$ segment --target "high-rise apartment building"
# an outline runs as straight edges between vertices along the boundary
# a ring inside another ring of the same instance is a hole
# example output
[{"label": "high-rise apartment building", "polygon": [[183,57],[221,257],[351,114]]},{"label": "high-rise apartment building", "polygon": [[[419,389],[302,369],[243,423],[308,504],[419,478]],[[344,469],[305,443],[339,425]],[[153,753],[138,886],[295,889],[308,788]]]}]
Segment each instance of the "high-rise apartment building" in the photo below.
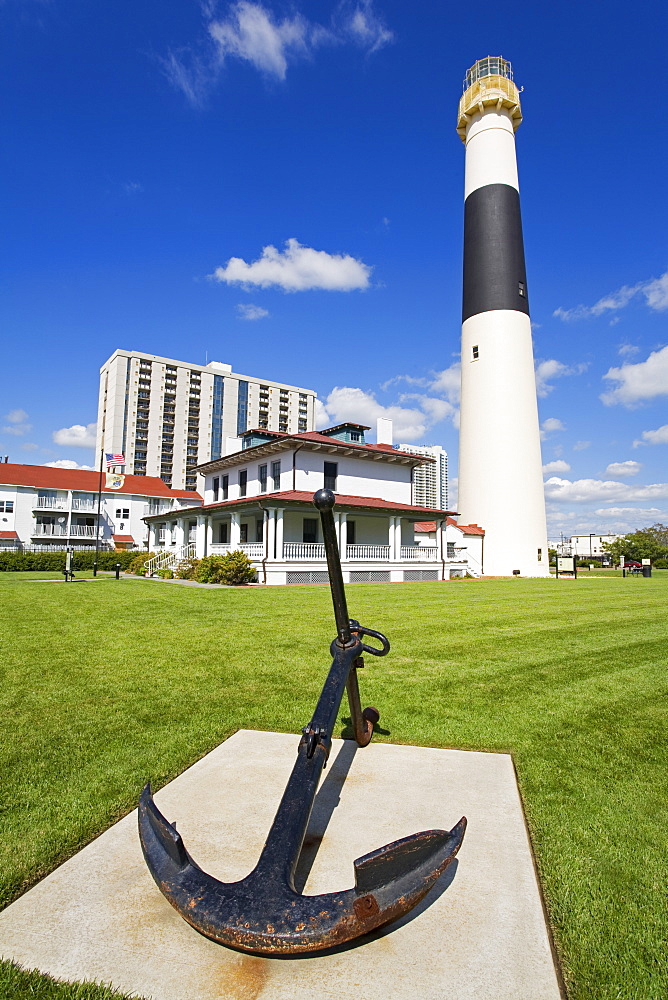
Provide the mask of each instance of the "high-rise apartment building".
[{"label": "high-rise apartment building", "polygon": [[98,422],[97,452],[120,453],[125,457],[124,471],[129,474],[159,477],[173,489],[196,489],[196,466],[225,455],[227,439],[237,438],[248,429],[261,428],[293,434],[315,429],[315,391],[234,373],[229,365],[213,361],[203,366],[138,352],[117,350],[101,368]]},{"label": "high-rise apartment building", "polygon": [[422,455],[435,460],[416,467],[413,471],[413,505],[435,509],[448,510],[448,459],[447,452],[440,446],[420,446],[404,444],[399,444],[398,449],[409,454]]}]

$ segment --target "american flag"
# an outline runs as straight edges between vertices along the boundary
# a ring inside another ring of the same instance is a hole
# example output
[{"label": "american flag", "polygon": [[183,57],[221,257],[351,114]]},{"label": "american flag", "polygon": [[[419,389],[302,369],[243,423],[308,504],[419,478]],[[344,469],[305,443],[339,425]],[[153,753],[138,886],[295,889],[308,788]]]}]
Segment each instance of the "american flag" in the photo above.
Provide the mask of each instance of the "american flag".
[{"label": "american flag", "polygon": [[107,470],[117,467],[125,465],[125,459],[123,453],[105,453],[106,457],[106,464]]}]

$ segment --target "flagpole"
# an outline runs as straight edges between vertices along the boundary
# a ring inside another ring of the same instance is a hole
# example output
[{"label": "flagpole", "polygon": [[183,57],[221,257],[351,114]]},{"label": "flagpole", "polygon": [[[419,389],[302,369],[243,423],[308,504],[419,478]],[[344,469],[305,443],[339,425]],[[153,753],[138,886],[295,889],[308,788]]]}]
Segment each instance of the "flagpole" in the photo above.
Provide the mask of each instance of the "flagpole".
[{"label": "flagpole", "polygon": [[96,534],[95,551],[95,557],[93,565],[93,576],[96,577],[97,573],[99,547],[100,525],[101,504],[102,484],[104,449],[104,438],[102,438],[101,447],[99,469],[99,478],[97,502]]}]

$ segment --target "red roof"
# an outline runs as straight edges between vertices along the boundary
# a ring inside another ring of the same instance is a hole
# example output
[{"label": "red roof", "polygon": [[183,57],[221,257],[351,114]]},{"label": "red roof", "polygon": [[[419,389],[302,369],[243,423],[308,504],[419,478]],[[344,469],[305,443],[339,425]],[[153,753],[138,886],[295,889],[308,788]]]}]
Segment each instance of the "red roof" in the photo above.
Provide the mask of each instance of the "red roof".
[{"label": "red roof", "polygon": [[0,539],[7,540],[18,540],[19,536],[15,531],[0,531]]},{"label": "red roof", "polygon": [[[306,491],[282,491],[210,504],[195,508],[198,512],[233,509],[241,505],[255,505],[259,503],[288,502],[308,504],[313,509],[313,493]],[[393,502],[375,498],[345,495],[336,493],[336,503],[338,508],[347,507],[385,510],[389,512],[419,514],[431,514],[443,518],[446,512]],[[153,515],[143,520],[152,520],[158,517],[167,518],[173,517],[176,512],[171,511],[161,515]],[[188,512],[193,509],[183,508],[178,513]]]},{"label": "red roof", "polygon": [[[451,516],[445,520],[448,525],[456,527],[466,535],[485,535],[485,530],[475,524],[466,525],[462,525],[455,521]],[[421,533],[428,533],[436,531],[436,521],[417,522],[414,527],[416,532]]]},{"label": "red roof", "polygon": [[116,542],[134,542],[133,536],[124,534],[113,534],[113,540]]},{"label": "red roof", "polygon": [[[97,492],[99,487],[99,471],[77,470],[40,466],[0,463],[0,484],[76,491]],[[118,490],[105,489],[105,473],[103,473],[102,493],[113,493],[174,498],[201,499],[198,493],[182,490],[173,490],[157,477],[125,475],[123,487]]]},{"label": "red roof", "polygon": [[[296,433],[283,432],[264,429],[254,429],[257,434],[272,439],[282,440],[286,444],[290,441],[302,442],[304,441],[354,450],[360,453],[379,452],[392,456],[410,459],[416,464],[432,463],[436,460],[428,456],[421,456],[401,451],[388,444],[365,444],[343,441],[335,437],[316,431]],[[212,459],[201,464],[198,468],[203,469],[229,458],[237,458],[241,455],[245,458],[256,449],[261,448],[270,441],[266,441],[248,448]],[[352,425],[362,427],[363,425]]]}]

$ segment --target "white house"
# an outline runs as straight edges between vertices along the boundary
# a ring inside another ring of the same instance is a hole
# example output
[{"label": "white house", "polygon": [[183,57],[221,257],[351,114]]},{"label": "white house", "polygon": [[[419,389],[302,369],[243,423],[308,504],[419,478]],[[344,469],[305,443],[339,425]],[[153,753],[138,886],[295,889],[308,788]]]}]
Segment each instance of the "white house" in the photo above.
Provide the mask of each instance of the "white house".
[{"label": "white house", "polygon": [[[84,550],[94,548],[96,543],[97,508],[100,477],[98,472],[16,464],[0,463],[0,545],[5,549],[53,550],[71,547]],[[192,511],[201,501],[199,494],[183,490],[172,490],[159,478],[129,475],[125,476],[103,473],[100,515],[100,548],[146,548],[148,533],[143,518],[150,513],[165,513],[185,507]]]},{"label": "white house", "polygon": [[[272,585],[327,582],[327,571],[318,513],[312,504],[313,493],[326,486],[336,493],[335,521],[345,582],[370,582],[448,579],[452,573],[477,572],[463,556],[448,557],[445,530],[449,512],[415,505],[413,494],[413,469],[431,459],[403,452],[389,444],[366,444],[364,425],[345,423],[322,431],[291,434],[256,429],[241,436],[242,449],[199,467],[198,471],[204,479],[204,503],[202,508],[171,512],[169,516],[147,516],[151,550],[161,552],[160,564],[166,567],[190,556],[201,557],[241,549],[251,558],[260,582]],[[433,544],[416,545],[414,525],[427,517],[435,521]],[[197,520],[194,542],[189,543],[188,525]]]},{"label": "white house", "polygon": [[609,558],[604,548],[604,544],[611,544],[623,536],[612,533],[603,534],[591,532],[593,533],[572,535],[568,541],[559,543],[556,547],[559,554],[567,556],[573,555],[582,559],[591,558],[605,560]]},{"label": "white house", "polygon": [[[446,545],[446,555],[448,559],[466,562],[469,574],[479,577],[483,572],[484,540],[485,530],[476,524],[462,525],[455,521],[452,517],[447,517],[444,529]],[[433,546],[436,542],[437,523],[433,521],[415,523],[415,539],[417,544],[423,546]]]}]

